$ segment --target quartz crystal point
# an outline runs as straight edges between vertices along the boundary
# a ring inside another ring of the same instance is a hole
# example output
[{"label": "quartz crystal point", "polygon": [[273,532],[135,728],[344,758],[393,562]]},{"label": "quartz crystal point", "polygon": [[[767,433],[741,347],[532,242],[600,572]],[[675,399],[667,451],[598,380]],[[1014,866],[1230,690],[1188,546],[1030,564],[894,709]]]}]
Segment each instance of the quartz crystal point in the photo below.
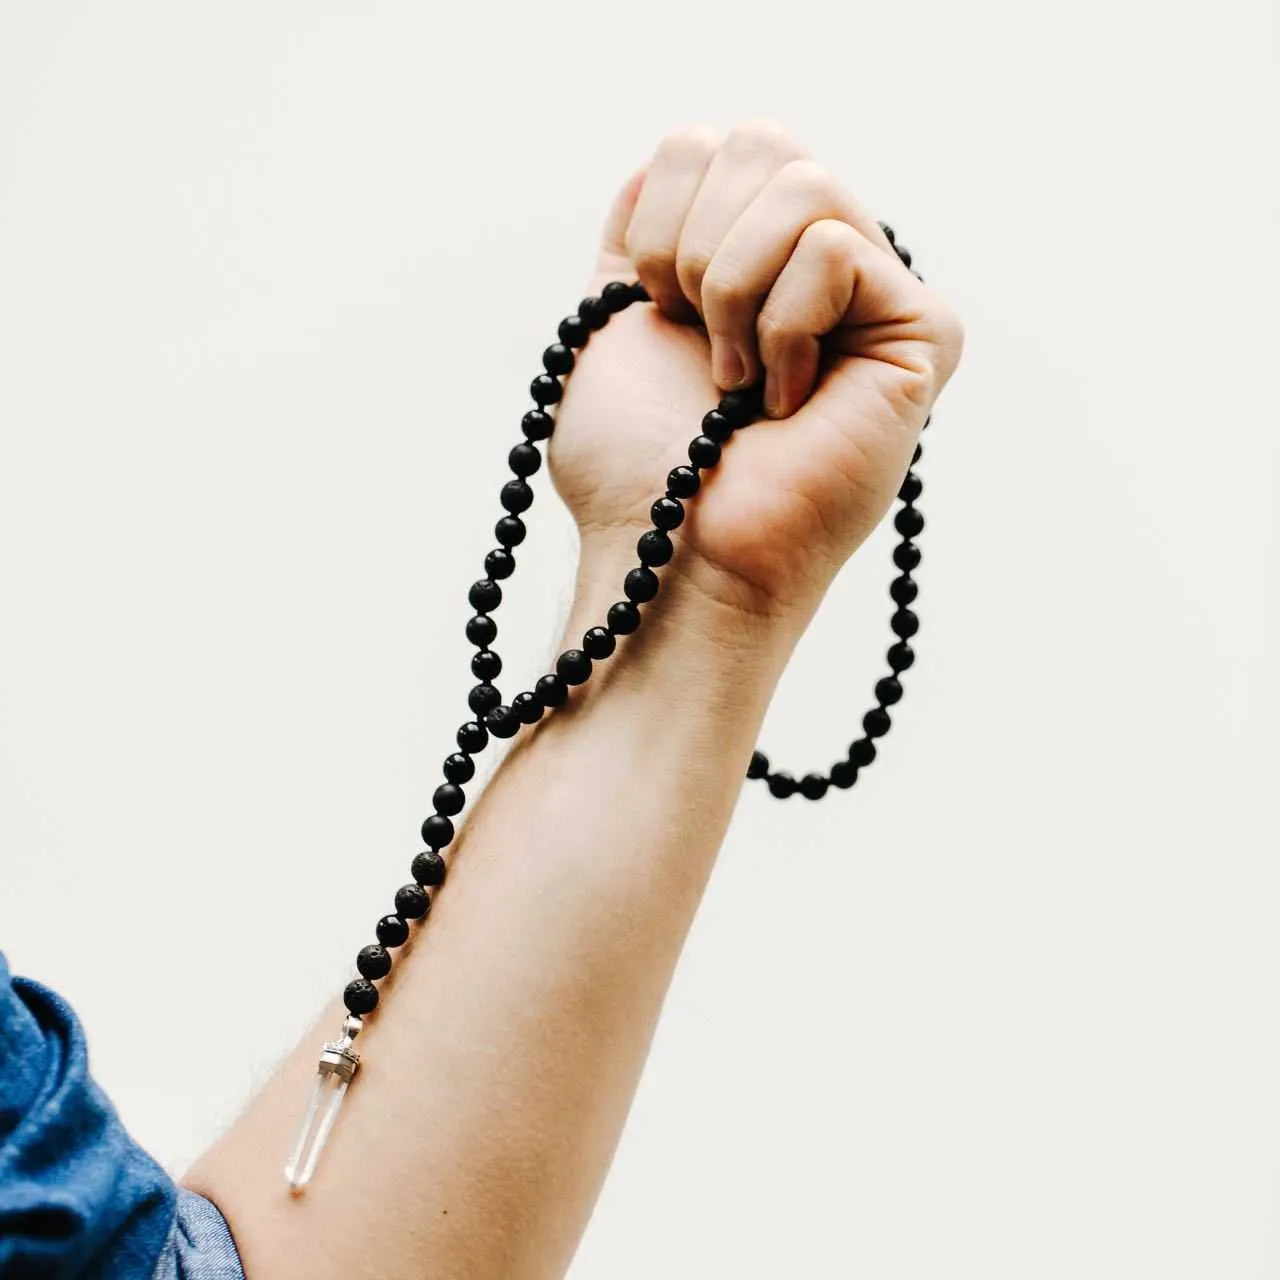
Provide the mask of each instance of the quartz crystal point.
[{"label": "quartz crystal point", "polygon": [[359,1064],[359,1055],[354,1051],[353,1042],[363,1025],[358,1017],[348,1016],[344,1021],[341,1038],[325,1044],[321,1053],[309,1101],[300,1125],[296,1141],[285,1167],[285,1176],[291,1192],[300,1194],[311,1179],[337,1117],[340,1107]]}]

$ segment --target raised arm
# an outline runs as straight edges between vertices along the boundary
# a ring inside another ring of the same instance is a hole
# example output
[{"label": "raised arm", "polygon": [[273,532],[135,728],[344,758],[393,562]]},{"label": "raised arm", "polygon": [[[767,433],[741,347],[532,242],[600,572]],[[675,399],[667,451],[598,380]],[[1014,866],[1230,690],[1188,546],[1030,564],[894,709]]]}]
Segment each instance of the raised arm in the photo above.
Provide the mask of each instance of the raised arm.
[{"label": "raised arm", "polygon": [[[834,573],[886,509],[909,464],[916,436],[959,355],[960,329],[950,314],[899,262],[873,221],[775,127],[750,125],[721,139],[701,130],[670,137],[614,205],[595,283],[639,276],[658,305],[631,308],[594,339],[569,382],[550,453],[555,480],[581,527],[583,551],[566,649],[606,617],[670,471],[719,393],[764,374],[774,417],[735,434],[687,509],[658,600],[643,606],[644,623],[564,706],[523,732],[449,852],[451,869],[428,921],[401,957],[359,1045],[364,1063],[314,1181],[301,1199],[287,1195],[280,1168],[314,1069],[319,1034],[307,1038],[228,1133],[186,1179],[224,1211],[251,1280],[352,1275],[520,1279],[564,1274],[613,1154],[677,957],[720,846],[775,682]],[[337,1006],[324,1014],[322,1034],[342,1020]]]}]

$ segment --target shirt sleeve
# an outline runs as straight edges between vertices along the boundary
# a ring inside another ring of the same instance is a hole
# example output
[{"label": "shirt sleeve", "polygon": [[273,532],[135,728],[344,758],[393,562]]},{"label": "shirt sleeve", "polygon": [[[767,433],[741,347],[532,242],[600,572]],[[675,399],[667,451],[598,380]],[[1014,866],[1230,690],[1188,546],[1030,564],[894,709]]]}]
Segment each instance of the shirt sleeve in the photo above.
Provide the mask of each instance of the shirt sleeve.
[{"label": "shirt sleeve", "polygon": [[84,1032],[77,1017],[62,997],[30,980],[12,977],[0,953],[0,1280],[124,1280],[244,1280],[227,1225],[209,1201],[179,1189],[159,1164],[130,1138],[109,1100],[89,1074]]}]

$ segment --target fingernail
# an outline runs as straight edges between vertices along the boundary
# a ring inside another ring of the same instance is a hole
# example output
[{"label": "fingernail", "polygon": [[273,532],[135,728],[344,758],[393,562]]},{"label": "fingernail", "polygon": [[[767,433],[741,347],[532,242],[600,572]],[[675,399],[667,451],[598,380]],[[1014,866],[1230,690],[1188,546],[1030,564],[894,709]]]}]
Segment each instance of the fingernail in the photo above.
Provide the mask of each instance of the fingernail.
[{"label": "fingernail", "polygon": [[767,370],[765,384],[763,400],[766,415],[770,417],[777,417],[781,409],[779,382],[776,373],[772,370]]},{"label": "fingernail", "polygon": [[743,361],[735,346],[727,339],[720,337],[712,337],[712,378],[718,386],[726,390],[731,390],[741,386],[745,378],[745,369]]}]

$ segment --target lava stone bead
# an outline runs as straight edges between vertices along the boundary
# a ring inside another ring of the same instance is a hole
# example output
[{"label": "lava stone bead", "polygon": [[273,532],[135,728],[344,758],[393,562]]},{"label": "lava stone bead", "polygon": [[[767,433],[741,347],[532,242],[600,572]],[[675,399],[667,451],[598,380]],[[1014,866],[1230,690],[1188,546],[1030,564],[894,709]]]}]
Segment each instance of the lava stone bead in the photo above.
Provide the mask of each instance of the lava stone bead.
[{"label": "lava stone bead", "polygon": [[430,897],[420,885],[414,883],[402,886],[396,893],[394,901],[397,913],[408,920],[419,919],[426,915],[430,907]]},{"label": "lava stone bead", "polygon": [[378,990],[371,982],[364,978],[358,978],[351,981],[346,987],[344,993],[344,1003],[349,1012],[358,1017],[369,1014],[376,1008],[379,998]]},{"label": "lava stone bead", "polygon": [[357,956],[356,967],[361,976],[371,981],[386,977],[392,966],[392,960],[386,948],[379,944],[372,944],[361,949]]},{"label": "lava stone bead", "polygon": [[411,864],[411,873],[417,883],[426,887],[436,887],[444,883],[447,872],[447,866],[442,856],[436,850],[426,850],[418,853]]}]

